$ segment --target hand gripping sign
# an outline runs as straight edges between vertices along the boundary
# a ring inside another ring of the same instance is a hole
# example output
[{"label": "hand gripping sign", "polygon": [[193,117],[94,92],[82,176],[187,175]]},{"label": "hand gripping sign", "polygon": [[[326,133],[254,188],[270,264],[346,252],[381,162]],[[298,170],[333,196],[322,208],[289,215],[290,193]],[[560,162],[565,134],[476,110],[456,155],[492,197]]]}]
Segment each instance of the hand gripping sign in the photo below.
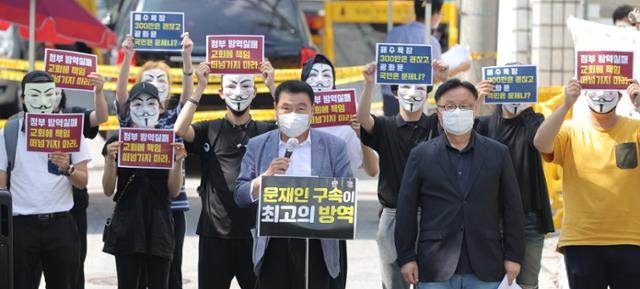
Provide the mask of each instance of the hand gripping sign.
[{"label": "hand gripping sign", "polygon": [[257,226],[259,236],[303,238],[342,239],[351,239],[355,237],[357,209],[357,178],[329,178],[278,176],[263,176],[261,182],[258,216],[259,221]]}]

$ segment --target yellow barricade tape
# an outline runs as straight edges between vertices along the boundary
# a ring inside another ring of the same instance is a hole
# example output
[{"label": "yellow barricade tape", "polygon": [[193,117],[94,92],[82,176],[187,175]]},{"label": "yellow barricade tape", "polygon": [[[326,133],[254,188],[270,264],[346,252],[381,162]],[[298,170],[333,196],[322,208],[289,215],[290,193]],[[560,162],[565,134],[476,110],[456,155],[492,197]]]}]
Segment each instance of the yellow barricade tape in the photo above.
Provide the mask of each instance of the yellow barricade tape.
[{"label": "yellow barricade tape", "polygon": [[[226,113],[226,109],[221,110],[203,111],[196,112],[193,118],[193,122],[222,118]],[[251,111],[252,119],[260,121],[275,121],[275,111],[272,109],[252,109]],[[118,120],[116,116],[109,116],[108,120],[100,125],[99,130],[103,131],[116,130],[120,128]],[[376,102],[372,104],[372,110],[381,110],[383,105],[382,102]],[[0,119],[0,128],[3,128],[6,123],[6,119]]]},{"label": "yellow barricade tape", "polygon": [[[0,73],[0,78],[17,81],[21,80],[23,75],[28,71],[28,64],[27,60],[17,59],[0,58],[0,72],[22,72],[22,74],[12,74],[6,77]],[[336,80],[345,83],[355,82],[363,79],[362,74],[363,66],[351,66],[347,67],[336,67]],[[282,82],[288,80],[300,79],[301,73],[301,69],[276,69],[275,74],[276,82]],[[120,66],[104,65],[98,65],[98,72],[108,79],[117,79],[120,70]],[[171,68],[171,77],[173,83],[182,83],[182,68]],[[133,66],[130,71],[129,79],[134,80],[141,67]],[[212,84],[220,83],[220,75],[211,75],[209,78],[209,83]],[[36,61],[35,65],[35,69],[40,70],[44,69],[44,61]],[[263,83],[262,76],[256,75],[254,79],[256,83]],[[194,75],[194,82],[198,82]],[[348,80],[351,82],[344,82]]]}]

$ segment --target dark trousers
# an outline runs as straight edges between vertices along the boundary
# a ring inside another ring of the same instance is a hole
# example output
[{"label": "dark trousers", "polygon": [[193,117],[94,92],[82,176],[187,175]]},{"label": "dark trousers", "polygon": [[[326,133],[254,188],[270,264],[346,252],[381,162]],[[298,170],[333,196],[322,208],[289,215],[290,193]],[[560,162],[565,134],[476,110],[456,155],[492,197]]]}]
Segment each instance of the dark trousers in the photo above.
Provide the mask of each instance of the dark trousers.
[{"label": "dark trousers", "polygon": [[[74,288],[79,289],[84,289],[85,287],[84,264],[86,259],[87,251],[87,206],[79,206],[76,201],[73,208],[69,212],[76,224],[80,242],[80,252],[79,256],[80,260],[80,264],[78,269],[77,278]],[[38,289],[39,287],[42,274],[42,266],[39,266],[34,272],[34,276],[33,289]],[[76,200],[76,190],[74,187],[74,200]],[[79,192],[86,194],[86,190]],[[88,195],[86,197],[88,201]]]},{"label": "dark trousers", "polygon": [[199,242],[198,281],[199,288],[206,289],[226,289],[230,288],[231,281],[235,277],[242,289],[253,289],[255,286],[256,278],[253,270],[252,253],[252,247],[253,243],[252,239],[223,239],[215,237],[208,237],[200,236]]},{"label": "dark trousers", "polygon": [[[271,238],[268,244],[264,257],[256,288],[261,289],[298,289],[305,288],[305,253],[306,243],[304,239],[295,239]],[[310,240],[309,255],[309,289],[328,289],[332,279],[326,268],[323,254],[321,244],[319,240]]]},{"label": "dark trousers", "polygon": [[608,289],[630,289],[639,288],[640,284],[640,246],[622,245],[614,245],[610,246],[570,246],[564,247],[566,268],[570,286],[573,289]]},{"label": "dark trousers", "polygon": [[[184,240],[186,232],[186,221],[184,211],[172,211],[174,222],[174,230],[175,244],[173,257],[169,269],[169,275],[168,288],[173,289],[182,289],[182,272],[181,272],[183,248]],[[144,267],[140,275],[140,280],[138,288],[141,289],[150,288],[147,284],[147,275],[146,270]]]},{"label": "dark trousers", "polygon": [[143,275],[147,276],[144,281],[149,289],[168,289],[169,272],[171,261],[168,259],[152,256],[148,256],[140,254],[131,254],[129,255],[115,255],[118,284],[118,289],[134,289],[139,288]]},{"label": "dark trousers", "polygon": [[60,213],[48,218],[40,218],[36,216],[14,216],[14,288],[35,288],[40,279],[35,277],[34,272],[43,272],[47,288],[56,289],[72,289],[76,287],[78,270],[80,263],[80,243],[77,226],[71,215],[67,213]]},{"label": "dark trousers", "polygon": [[170,268],[169,277],[169,289],[182,289],[182,272],[181,270],[183,254],[183,248],[184,240],[186,232],[186,222],[185,215],[184,211],[173,211],[175,242],[174,253],[171,264]]},{"label": "dark trousers", "polygon": [[399,112],[399,103],[397,99],[392,95],[384,95],[383,93],[383,111],[385,116],[394,116],[398,114]]}]

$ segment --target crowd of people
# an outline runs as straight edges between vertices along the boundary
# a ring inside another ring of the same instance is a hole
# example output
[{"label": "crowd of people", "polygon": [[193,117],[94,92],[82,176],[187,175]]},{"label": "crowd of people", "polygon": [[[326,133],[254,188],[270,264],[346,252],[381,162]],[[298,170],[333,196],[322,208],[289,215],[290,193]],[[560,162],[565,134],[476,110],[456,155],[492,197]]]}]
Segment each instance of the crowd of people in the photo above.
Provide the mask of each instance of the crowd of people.
[{"label": "crowd of people", "polygon": [[[132,89],[127,88],[135,40],[128,34],[122,45],[125,58],[118,78],[115,107],[121,127],[174,130],[175,165],[169,170],[127,168],[118,166],[118,149],[122,142],[115,135],[104,144],[103,192],[115,202],[113,213],[104,226],[103,251],[115,257],[118,288],[182,288],[182,248],[185,235],[185,211],[190,208],[186,197],[184,159],[189,155],[199,156],[201,175],[197,192],[203,202],[198,223],[198,283],[200,288],[229,288],[234,277],[242,289],[305,289],[341,289],[347,288],[347,248],[345,240],[311,239],[308,244],[303,239],[259,237],[255,229],[256,209],[262,176],[285,175],[296,176],[351,177],[356,169],[378,179],[378,197],[381,207],[377,236],[383,288],[468,289],[495,289],[504,278],[526,289],[537,289],[545,235],[554,229],[542,160],[559,164],[563,169],[564,221],[557,250],[564,254],[571,289],[637,288],[640,280],[640,197],[633,189],[640,181],[639,157],[640,121],[614,113],[619,99],[627,97],[640,108],[640,84],[631,80],[626,92],[585,90],[574,80],[565,85],[564,102],[546,119],[528,104],[497,104],[489,116],[477,115],[495,85],[487,80],[476,84],[450,77],[450,68],[439,56],[439,43],[432,39],[436,112],[428,115],[423,108],[433,85],[393,85],[382,88],[387,117],[371,114],[376,62],[363,66],[364,86],[350,125],[318,129],[309,127],[314,111],[314,92],[336,89],[336,72],[332,61],[319,54],[304,63],[300,79],[275,84],[275,69],[268,60],[260,64],[261,75],[273,98],[277,123],[252,120],[251,105],[258,92],[252,75],[222,75],[218,94],[227,106],[224,118],[193,122],[194,115],[209,83],[210,66],[205,62],[193,67],[191,57],[193,42],[186,32],[183,36],[182,94],[178,97],[171,94],[171,70],[164,62],[150,61],[142,65]],[[56,88],[53,77],[41,70],[26,73],[21,82],[23,111],[33,113],[84,113],[83,136],[79,153],[40,153],[27,151],[23,113],[10,119],[0,134],[0,188],[9,187],[13,199],[14,257],[13,265],[15,288],[38,288],[42,274],[48,288],[84,288],[84,261],[86,254],[86,221],[89,150],[84,138],[95,138],[99,124],[108,118],[108,105],[103,93],[105,79],[95,72],[89,76],[95,88],[93,110],[67,106],[64,91]],[[424,43],[424,1],[416,0],[416,22],[392,30],[388,40],[404,43]],[[585,97],[591,110],[589,119],[564,121],[578,97]],[[442,2],[432,1],[432,26],[438,23]],[[294,154],[286,156],[287,141],[294,137],[299,143]],[[309,255],[309,276],[305,275],[305,255]]]}]

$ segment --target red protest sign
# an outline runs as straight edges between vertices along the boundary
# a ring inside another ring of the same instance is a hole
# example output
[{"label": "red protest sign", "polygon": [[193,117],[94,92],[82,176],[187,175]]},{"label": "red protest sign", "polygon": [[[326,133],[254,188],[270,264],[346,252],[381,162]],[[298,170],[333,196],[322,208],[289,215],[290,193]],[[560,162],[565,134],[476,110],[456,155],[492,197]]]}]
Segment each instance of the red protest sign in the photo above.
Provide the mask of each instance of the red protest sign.
[{"label": "red protest sign", "polygon": [[59,88],[89,91],[93,91],[94,88],[90,80],[87,76],[91,73],[97,71],[97,59],[96,55],[53,49],[45,49],[45,71],[54,77],[56,85]]},{"label": "red protest sign", "polygon": [[121,128],[119,132],[119,139],[122,143],[119,148],[118,157],[118,166],[132,168],[165,169],[171,169],[173,166],[174,154],[174,150],[171,145],[175,138],[173,130],[169,129],[152,129],[130,128]]},{"label": "red protest sign", "polygon": [[349,125],[351,116],[356,113],[356,103],[355,90],[334,90],[332,91],[325,91],[315,92],[315,108],[313,117],[311,121],[311,127],[323,127],[343,125]]},{"label": "red protest sign", "polygon": [[83,129],[83,119],[84,115],[82,113],[64,114],[47,114],[27,113],[25,122],[27,137],[27,151],[34,152],[62,152],[66,153],[79,152]]},{"label": "red protest sign", "polygon": [[620,90],[626,90],[628,85],[628,81],[633,78],[633,52],[613,51],[578,51],[576,59],[577,68],[576,69],[577,78],[583,89]]},{"label": "red protest sign", "polygon": [[207,61],[209,62],[212,74],[256,74],[260,73],[259,66],[264,58],[264,36],[258,35],[209,35],[206,37],[207,45]]}]

